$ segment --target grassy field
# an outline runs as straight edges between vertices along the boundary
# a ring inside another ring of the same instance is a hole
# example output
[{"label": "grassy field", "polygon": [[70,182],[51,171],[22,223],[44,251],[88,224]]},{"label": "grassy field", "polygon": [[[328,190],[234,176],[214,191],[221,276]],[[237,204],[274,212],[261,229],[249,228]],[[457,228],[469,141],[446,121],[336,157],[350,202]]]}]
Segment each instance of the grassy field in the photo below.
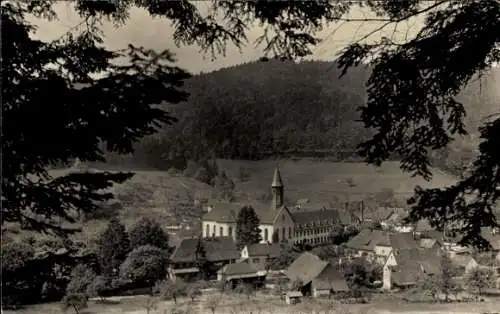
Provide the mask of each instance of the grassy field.
[{"label": "grassy field", "polygon": [[[448,185],[455,182],[455,178],[437,169],[434,170],[434,178],[429,183],[420,178],[413,178],[408,174],[401,171],[397,162],[387,162],[378,168],[361,163],[342,163],[302,159],[296,161],[292,160],[270,161],[251,161],[219,160],[219,167],[225,170],[235,183],[235,196],[237,201],[254,200],[269,192],[274,169],[279,164],[285,188],[285,196],[287,200],[294,202],[298,199],[307,198],[312,202],[326,202],[337,204],[346,200],[357,200],[364,199],[385,189],[392,189],[396,195],[404,198],[411,195],[415,186],[436,187]],[[158,171],[135,171],[134,177],[123,184],[114,186],[112,189],[121,205],[120,214],[125,225],[129,226],[142,217],[152,217],[164,226],[183,224],[183,232],[172,232],[173,244],[177,243],[180,236],[197,233],[198,228],[197,221],[202,212],[193,209],[195,200],[210,199],[215,195],[213,187],[182,175]],[[106,220],[92,220],[82,226],[84,231],[75,236],[81,240],[90,241],[106,226]],[[250,175],[249,180],[242,182],[237,179],[240,167],[246,168]],[[57,176],[65,174],[69,170],[53,170],[52,175]]]},{"label": "grassy field", "polygon": [[[193,303],[190,299],[180,299],[176,305],[171,301],[162,301],[157,304],[156,309],[151,309],[150,314],[160,314],[181,313],[185,314],[198,313],[212,313],[212,309],[217,313],[231,314],[242,313],[268,313],[279,314],[302,313],[370,314],[411,313],[415,314],[432,313],[436,314],[449,313],[492,313],[500,309],[500,299],[492,299],[487,302],[478,303],[474,302],[466,303],[433,304],[415,303],[405,303],[394,297],[388,296],[368,304],[341,304],[336,301],[325,299],[303,299],[301,303],[294,305],[286,305],[278,297],[259,293],[257,296],[253,296],[249,299],[245,296],[229,294],[222,295],[218,294],[204,296]],[[113,314],[117,313],[138,314],[147,314],[146,306],[148,297],[141,296],[118,299],[112,304],[102,305],[89,300],[89,308],[79,313],[86,314]],[[4,311],[5,314],[36,314],[49,314],[62,313],[57,303],[32,306],[15,312],[9,311]]]}]

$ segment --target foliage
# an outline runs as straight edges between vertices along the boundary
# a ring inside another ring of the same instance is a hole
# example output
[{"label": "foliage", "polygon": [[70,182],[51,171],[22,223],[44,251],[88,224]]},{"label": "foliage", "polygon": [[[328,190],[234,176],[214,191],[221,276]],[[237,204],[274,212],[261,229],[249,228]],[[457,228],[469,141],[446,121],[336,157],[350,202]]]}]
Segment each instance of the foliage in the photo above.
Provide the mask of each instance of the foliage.
[{"label": "foliage", "polygon": [[86,265],[79,264],[72,270],[71,274],[71,278],[66,288],[66,294],[68,295],[81,294],[85,294],[89,285],[95,280],[96,276],[95,272],[87,267]]},{"label": "foliage", "polygon": [[78,293],[76,294],[69,294],[63,297],[61,301],[61,309],[65,312],[70,308],[74,310],[76,314],[79,314],[81,310],[87,308],[88,305],[87,302],[88,299],[86,295],[82,293]]},{"label": "foliage", "polygon": [[191,297],[191,301],[194,302],[196,298],[200,297],[202,294],[202,288],[204,288],[201,283],[196,282],[191,284],[187,287],[187,295],[190,299]]},{"label": "foliage", "polygon": [[457,270],[452,263],[450,257],[446,254],[442,254],[440,261],[440,271],[437,278],[436,278],[439,289],[445,296],[447,301],[449,294],[450,294],[456,291],[458,287],[456,282],[454,278],[457,274]]},{"label": "foliage", "polygon": [[208,171],[205,167],[201,166],[195,173],[193,177],[195,179],[201,182],[208,183],[206,184],[210,184],[211,179],[209,175]]},{"label": "foliage", "polygon": [[213,179],[214,186],[217,190],[219,195],[218,196],[219,198],[224,200],[231,201],[233,197],[232,193],[235,187],[234,183],[227,175],[225,171],[221,170],[217,176]]},{"label": "foliage", "polygon": [[187,294],[187,284],[183,281],[179,279],[174,280],[176,281],[166,280],[158,281],[155,285],[153,289],[154,293],[164,299],[168,300],[173,299],[175,304],[177,304],[177,298],[183,296]]},{"label": "foliage", "polygon": [[275,270],[282,270],[288,268],[299,255],[303,250],[294,245],[282,245],[280,252],[279,257],[271,258],[268,263],[270,269]]},{"label": "foliage", "polygon": [[144,300],[143,306],[146,310],[146,313],[148,314],[152,311],[150,310],[156,310],[158,306],[158,300],[156,297],[152,296],[148,296],[145,301]]},{"label": "foliage", "polygon": [[169,238],[168,233],[165,232],[158,222],[150,218],[142,218],[133,226],[129,232],[131,250],[140,246],[149,245],[168,251],[170,249],[169,244]]},{"label": "foliage", "polygon": [[130,240],[124,225],[120,221],[116,216],[115,218],[111,219],[107,227],[101,235],[98,241],[100,266],[101,266],[101,272],[107,276],[113,276],[117,275],[118,270],[130,251]]},{"label": "foliage", "polygon": [[14,272],[24,267],[28,261],[30,261],[34,256],[35,252],[33,247],[27,244],[20,242],[10,242],[2,246],[2,253],[0,257],[1,259],[2,274],[9,272]]},{"label": "foliage", "polygon": [[[147,135],[154,134],[162,124],[170,124],[175,120],[165,111],[152,105],[164,102],[177,103],[186,100],[187,94],[180,90],[183,80],[189,77],[187,73],[171,65],[174,61],[171,53],[167,51],[159,53],[130,45],[122,51],[111,51],[103,47],[103,35],[99,30],[101,15],[79,1],[75,2],[85,22],[51,42],[44,42],[31,37],[36,28],[28,22],[29,15],[51,20],[56,19],[56,13],[51,9],[56,1],[4,1],[2,5],[2,64],[2,148],[2,222],[20,223],[26,228],[41,231],[48,231],[63,235],[76,231],[53,222],[54,218],[64,221],[75,222],[74,209],[84,212],[92,211],[98,202],[112,198],[112,194],[106,191],[115,183],[121,183],[130,178],[132,173],[96,172],[71,172],[53,178],[46,169],[58,165],[68,165],[77,159],[82,162],[105,161],[103,149],[121,154],[131,153],[135,142]],[[116,63],[116,58],[121,58],[124,62]]]},{"label": "foliage", "polygon": [[[468,1],[359,1],[275,2],[271,5],[264,1],[229,2],[211,1],[205,7],[210,14],[202,14],[194,3],[170,1],[160,5],[155,1],[140,1],[90,2],[77,1],[73,3],[88,28],[79,36],[65,35],[55,42],[44,43],[28,37],[33,30],[28,26],[25,16],[29,13],[46,18],[54,18],[51,1],[2,3],[2,26],[7,36],[2,36],[3,58],[3,124],[4,164],[2,186],[2,221],[27,222],[31,227],[61,229],[53,225],[49,226],[22,212],[29,203],[33,213],[72,219],[69,208],[91,208],[94,200],[111,196],[99,196],[96,191],[129,178],[130,174],[96,173],[73,174],[39,183],[34,177],[46,177],[45,167],[55,163],[65,164],[77,157],[84,161],[104,160],[103,154],[97,145],[100,139],[108,150],[124,153],[132,152],[132,143],[143,136],[152,134],[161,122],[173,122],[168,114],[150,105],[164,101],[178,103],[187,97],[177,89],[187,74],[174,67],[163,65],[160,61],[174,61],[168,52],[158,53],[130,46],[123,52],[110,52],[101,47],[102,40],[98,22],[105,18],[124,23],[132,6],[143,8],[153,16],[171,21],[174,28],[173,40],[176,44],[198,45],[204,53],[223,54],[227,44],[244,47],[251,24],[263,24],[263,32],[256,42],[264,45],[264,53],[283,60],[297,60],[312,54],[312,48],[319,43],[318,32],[334,23],[361,22],[344,17],[353,9],[362,6],[376,17],[362,20],[378,20],[382,25],[347,46],[337,59],[343,73],[362,63],[369,63],[372,70],[367,85],[367,102],[359,101],[362,123],[375,133],[358,148],[365,161],[378,165],[396,155],[401,158],[401,169],[427,178],[431,176],[429,152],[447,147],[453,139],[466,133],[464,122],[465,108],[456,97],[464,86],[500,60],[499,40],[500,4],[498,0]],[[456,184],[445,189],[417,189],[411,201],[413,207],[409,220],[430,219],[432,225],[442,228],[450,222],[460,222],[456,228],[464,235],[462,244],[489,245],[480,234],[480,226],[497,226],[492,209],[500,193],[499,141],[500,117],[496,114],[484,121],[478,154],[466,175]],[[260,141],[261,120],[280,115],[270,105],[271,116],[262,111],[261,119],[243,120],[245,115],[231,109],[207,106],[201,100],[197,110],[189,111],[197,120],[189,127],[209,135],[210,140],[187,140],[182,144],[197,148],[190,155],[213,153],[213,142],[220,143],[218,149],[234,156],[239,147],[253,147],[245,155],[250,158],[258,154],[251,144]],[[382,36],[377,40],[364,41],[372,35],[393,28],[392,34],[398,33],[398,26],[415,17],[424,17],[424,23],[416,35],[402,38]],[[277,152],[295,127],[321,131],[321,126],[307,123],[277,130],[275,136],[266,136],[267,145]],[[295,97],[295,103],[285,102],[284,110],[311,111],[298,100],[306,97]],[[291,87],[289,94],[322,94],[322,85],[316,85],[306,92]],[[132,66],[111,63],[119,54],[131,57]],[[238,134],[242,125],[246,135],[229,142],[227,134]],[[89,73],[106,73],[103,78],[90,80]],[[211,126],[200,130],[197,121],[210,121]],[[88,83],[78,90],[69,84],[77,81]],[[243,141],[250,129],[257,132]],[[51,103],[41,110],[37,103]],[[177,137],[170,148],[181,142]],[[239,116],[235,122],[226,118]],[[336,129],[329,123],[325,128]]]},{"label": "foliage", "polygon": [[468,273],[466,277],[466,284],[469,289],[481,295],[482,291],[486,288],[490,288],[494,286],[495,280],[495,273],[492,269],[488,268],[484,269],[485,268],[475,268]]},{"label": "foliage", "polygon": [[360,292],[361,289],[369,284],[370,273],[366,263],[361,259],[357,259],[348,264],[345,270],[344,275],[351,291],[356,292]]},{"label": "foliage", "polygon": [[237,245],[241,248],[245,247],[244,246],[258,243],[262,240],[259,226],[260,222],[258,217],[254,210],[251,206],[244,206],[239,212],[237,217],[236,224],[236,239]]},{"label": "foliage", "polygon": [[242,282],[241,282],[235,287],[234,291],[235,293],[244,294],[246,295],[249,300],[251,296],[254,291],[254,288],[250,284]]},{"label": "foliage", "polygon": [[106,294],[106,292],[110,291],[112,287],[112,281],[108,278],[104,276],[96,276],[92,282],[87,286],[87,295],[91,297],[100,297],[101,299],[102,300]]},{"label": "foliage", "polygon": [[167,267],[168,261],[164,251],[162,249],[149,245],[145,245],[136,248],[131,251],[123,263],[120,267],[120,278],[127,280],[140,286],[152,286],[157,281],[166,276],[167,272]]}]

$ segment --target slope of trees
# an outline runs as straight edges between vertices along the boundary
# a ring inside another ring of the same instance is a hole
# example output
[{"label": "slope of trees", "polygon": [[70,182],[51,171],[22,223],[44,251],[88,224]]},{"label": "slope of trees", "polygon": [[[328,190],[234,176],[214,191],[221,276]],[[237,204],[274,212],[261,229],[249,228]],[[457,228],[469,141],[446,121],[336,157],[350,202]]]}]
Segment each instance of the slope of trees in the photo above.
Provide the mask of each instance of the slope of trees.
[{"label": "slope of trees", "polygon": [[[342,79],[336,62],[308,61],[297,63],[289,61],[269,60],[248,63],[192,77],[186,81],[186,89],[190,94],[188,101],[176,106],[172,112],[180,120],[176,124],[163,128],[160,133],[146,138],[137,145],[133,158],[126,159],[133,166],[167,169],[171,167],[185,168],[189,159],[201,161],[208,155],[221,158],[244,159],[257,159],[288,154],[314,156],[326,155],[342,160],[360,158],[354,153],[358,144],[374,135],[359,122],[360,116],[357,108],[366,102],[366,91],[365,84],[371,72],[369,65],[352,68]],[[475,155],[474,147],[477,143],[477,129],[482,119],[495,110],[494,83],[500,81],[500,71],[496,70],[481,80],[472,80],[459,97],[465,102],[465,106],[473,108],[467,116],[466,125],[471,135],[457,140],[445,149],[433,152],[432,159],[436,166],[460,174]]]}]

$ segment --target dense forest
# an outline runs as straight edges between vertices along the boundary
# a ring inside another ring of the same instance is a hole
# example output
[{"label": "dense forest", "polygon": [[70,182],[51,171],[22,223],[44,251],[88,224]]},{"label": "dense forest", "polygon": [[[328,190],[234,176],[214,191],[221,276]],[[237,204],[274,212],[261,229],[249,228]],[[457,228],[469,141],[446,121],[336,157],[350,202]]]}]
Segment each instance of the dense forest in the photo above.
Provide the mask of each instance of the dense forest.
[{"label": "dense forest", "polygon": [[[205,159],[209,156],[233,159],[258,159],[279,156],[326,156],[340,160],[356,159],[355,146],[372,134],[358,121],[359,115],[357,109],[366,100],[365,83],[371,70],[366,66],[353,68],[341,79],[335,62],[308,61],[297,63],[289,61],[265,60],[236,66],[194,76],[186,82],[185,88],[191,94],[188,101],[177,106],[165,105],[166,110],[173,113],[179,120],[175,125],[166,126],[156,135],[145,139],[137,145],[136,153],[128,159],[110,156],[111,163],[127,163],[133,166],[159,169],[184,168],[187,160]],[[459,96],[468,111],[466,122],[471,135],[458,140],[445,150],[433,153],[436,166],[462,173],[462,168],[474,154],[471,144],[477,140],[475,134],[480,121],[489,114],[500,109],[495,95],[500,76],[500,71],[494,71],[482,79],[473,81]]]}]

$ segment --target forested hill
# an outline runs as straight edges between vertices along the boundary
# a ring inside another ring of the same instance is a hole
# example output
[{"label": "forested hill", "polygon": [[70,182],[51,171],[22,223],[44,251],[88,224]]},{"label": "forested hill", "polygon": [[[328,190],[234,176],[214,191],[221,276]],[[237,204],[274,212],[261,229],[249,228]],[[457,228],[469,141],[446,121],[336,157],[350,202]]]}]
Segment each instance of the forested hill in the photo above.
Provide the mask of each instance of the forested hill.
[{"label": "forested hill", "polygon": [[[356,121],[360,117],[357,109],[366,99],[365,83],[369,75],[369,67],[352,68],[345,77],[339,78],[340,71],[334,62],[307,61],[299,63],[270,60],[249,63],[195,76],[186,82],[186,88],[190,95],[188,102],[173,107],[169,105],[164,107],[179,118],[179,122],[166,128],[159,134],[144,140],[137,148],[133,163],[145,164],[158,168],[169,168],[185,159],[198,159],[212,152],[219,158],[246,159],[257,159],[278,154],[319,151],[337,153],[339,159],[345,158],[359,142],[370,136],[370,131],[364,128],[361,123]],[[499,108],[494,95],[500,83],[500,73],[496,71],[480,82],[475,80],[459,98],[467,103],[468,113],[467,121],[470,131],[475,131],[481,118]],[[453,150],[470,147],[470,138],[454,145]]]}]

